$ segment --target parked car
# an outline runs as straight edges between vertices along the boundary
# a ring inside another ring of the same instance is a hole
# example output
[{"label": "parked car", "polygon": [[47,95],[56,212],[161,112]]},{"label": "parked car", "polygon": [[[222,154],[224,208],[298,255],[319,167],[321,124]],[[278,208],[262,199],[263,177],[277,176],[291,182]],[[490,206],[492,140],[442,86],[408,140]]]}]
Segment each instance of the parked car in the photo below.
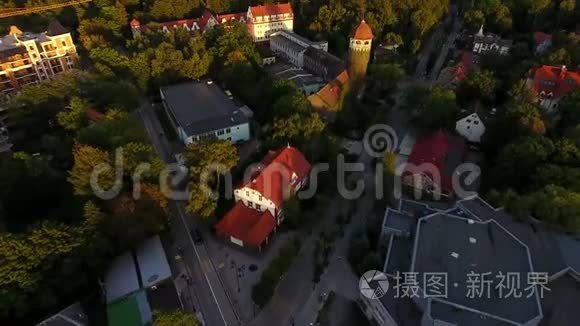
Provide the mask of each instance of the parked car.
[{"label": "parked car", "polygon": [[203,243],[203,240],[199,232],[196,228],[195,228],[191,230],[191,235],[193,240],[195,244],[199,244]]}]

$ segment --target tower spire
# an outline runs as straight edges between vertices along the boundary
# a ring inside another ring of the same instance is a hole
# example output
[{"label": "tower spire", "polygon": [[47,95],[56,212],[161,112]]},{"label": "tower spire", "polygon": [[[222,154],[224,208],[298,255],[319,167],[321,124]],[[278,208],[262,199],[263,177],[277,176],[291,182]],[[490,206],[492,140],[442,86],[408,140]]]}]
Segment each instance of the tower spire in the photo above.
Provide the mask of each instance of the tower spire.
[{"label": "tower spire", "polygon": [[477,36],[484,36],[483,28],[484,26],[485,25],[481,24],[480,28],[477,34]]}]

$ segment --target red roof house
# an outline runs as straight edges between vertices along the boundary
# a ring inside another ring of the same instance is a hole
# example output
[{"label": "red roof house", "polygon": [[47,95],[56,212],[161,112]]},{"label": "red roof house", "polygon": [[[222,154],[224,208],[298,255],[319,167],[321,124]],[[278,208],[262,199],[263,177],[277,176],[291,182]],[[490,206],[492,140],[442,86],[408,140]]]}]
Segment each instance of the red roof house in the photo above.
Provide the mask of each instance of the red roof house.
[{"label": "red roof house", "polygon": [[243,186],[233,191],[237,203],[216,226],[217,234],[223,237],[229,237],[230,241],[241,246],[247,245],[260,248],[267,241],[269,236],[282,221],[283,217],[280,213],[280,209],[284,200],[292,193],[303,187],[307,181],[311,166],[300,151],[293,147],[289,146],[278,151],[269,153],[262,161],[256,173],[252,174],[251,179]]},{"label": "red roof house", "polygon": [[557,67],[555,66],[542,65],[544,66],[535,67],[530,70],[527,83],[530,88],[536,92],[540,99],[540,105],[544,108],[550,110],[555,109],[559,100],[565,95],[574,91],[580,89],[580,72],[567,70],[566,66]]},{"label": "red roof house", "polygon": [[201,17],[171,21],[151,24],[150,26],[145,25],[141,25],[139,21],[135,19],[132,20],[130,24],[132,28],[135,37],[136,29],[138,33],[139,32],[143,32],[150,28],[159,28],[166,32],[171,32],[176,29],[180,27],[192,32],[197,31],[204,32],[211,28],[214,25],[218,23],[216,19],[210,11],[205,10]]},{"label": "red roof house", "polygon": [[236,20],[245,24],[247,19],[247,15],[246,11],[241,13],[236,13],[217,15],[216,17],[219,24],[223,24],[231,20]]},{"label": "red roof house", "polygon": [[251,13],[253,19],[255,20],[259,17],[265,16],[280,15],[289,14],[292,18],[293,12],[290,3],[286,3],[282,4],[271,4],[252,6],[248,9]]},{"label": "red roof house", "polygon": [[335,79],[331,81],[323,87],[316,93],[309,96],[308,99],[313,107],[320,111],[337,111],[339,108],[340,101],[343,90],[347,87],[350,79],[347,70],[343,70]]},{"label": "red roof house", "polygon": [[450,136],[441,131],[439,131],[434,134],[418,139],[414,145],[402,175],[404,184],[412,187],[416,187],[430,193],[438,193],[445,196],[454,196],[452,178],[454,171],[463,161],[464,156],[466,152],[466,147],[464,142],[461,138]]}]

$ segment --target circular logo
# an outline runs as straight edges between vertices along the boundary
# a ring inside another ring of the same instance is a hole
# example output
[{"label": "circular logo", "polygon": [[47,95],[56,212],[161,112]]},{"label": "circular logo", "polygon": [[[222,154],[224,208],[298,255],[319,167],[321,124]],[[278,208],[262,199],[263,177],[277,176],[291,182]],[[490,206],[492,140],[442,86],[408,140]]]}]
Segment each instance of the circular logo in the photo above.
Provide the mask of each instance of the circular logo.
[{"label": "circular logo", "polygon": [[369,299],[379,299],[385,295],[388,290],[389,286],[389,282],[387,276],[383,272],[375,270],[371,270],[364,273],[361,277],[359,281],[359,288],[362,295]]},{"label": "circular logo", "polygon": [[392,152],[396,150],[398,146],[398,137],[396,132],[393,128],[388,125],[384,124],[376,124],[367,129],[364,135],[363,144],[365,149],[369,155],[376,157],[383,157],[385,152]]}]

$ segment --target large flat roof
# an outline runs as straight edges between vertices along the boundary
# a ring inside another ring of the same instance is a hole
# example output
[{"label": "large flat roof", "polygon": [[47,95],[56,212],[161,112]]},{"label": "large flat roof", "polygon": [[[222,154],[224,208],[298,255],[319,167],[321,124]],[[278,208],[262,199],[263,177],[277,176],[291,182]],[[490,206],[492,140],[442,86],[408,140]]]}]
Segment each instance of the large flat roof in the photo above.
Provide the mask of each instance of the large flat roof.
[{"label": "large flat roof", "polygon": [[131,252],[127,251],[114,259],[105,277],[105,286],[107,303],[110,303],[116,300],[139,290],[140,286],[136,269]]},{"label": "large flat roof", "polygon": [[[529,252],[526,246],[508,232],[494,220],[483,222],[475,221],[442,213],[421,218],[417,231],[411,271],[419,273],[417,279],[421,288],[425,288],[423,273],[442,272],[448,275],[448,292],[445,299],[451,306],[456,305],[481,312],[482,317],[486,314],[519,323],[524,323],[540,315],[537,295],[519,298],[500,296],[496,288],[500,280],[497,276],[501,273],[518,273],[520,278],[520,287],[522,291],[528,287],[527,277],[529,272],[533,271]],[[489,273],[490,292],[473,298],[467,296],[470,284],[468,274],[478,274]],[[457,318],[455,309],[437,309],[441,320],[452,321]]]},{"label": "large flat roof", "polygon": [[542,301],[542,305],[544,312],[545,318],[540,322],[539,326],[549,326],[553,325],[562,326],[570,326],[577,325],[580,320],[580,311],[579,307],[580,297],[580,279],[576,279],[570,274],[566,274],[548,283],[549,291],[545,291],[544,297]]},{"label": "large flat roof", "polygon": [[170,268],[167,258],[159,236],[157,235],[148,239],[140,245],[136,252],[137,260],[140,274],[142,278],[143,287],[148,288],[158,283],[171,277],[172,274]]},{"label": "large flat roof", "polygon": [[176,121],[184,130],[189,135],[197,135],[237,125],[243,124],[248,122],[247,118],[239,108],[243,105],[238,104],[231,98],[217,85],[211,81],[193,81],[161,88],[162,95],[166,104],[173,115]]}]

